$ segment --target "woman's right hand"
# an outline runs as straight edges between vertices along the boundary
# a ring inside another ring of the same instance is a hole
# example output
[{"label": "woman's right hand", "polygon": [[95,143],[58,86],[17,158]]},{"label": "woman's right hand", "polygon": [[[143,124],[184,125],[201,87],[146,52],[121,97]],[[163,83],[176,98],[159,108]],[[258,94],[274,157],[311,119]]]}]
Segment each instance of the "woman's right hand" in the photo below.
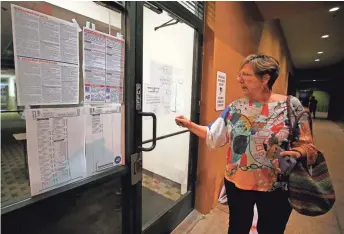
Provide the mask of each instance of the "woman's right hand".
[{"label": "woman's right hand", "polygon": [[202,126],[194,123],[183,116],[179,116],[175,118],[175,121],[177,125],[182,127],[187,128],[194,134],[203,139],[205,139],[207,135],[207,128],[206,126]]},{"label": "woman's right hand", "polygon": [[183,127],[187,128],[191,125],[191,121],[186,118],[183,116],[179,116],[175,118],[175,121],[177,125]]}]

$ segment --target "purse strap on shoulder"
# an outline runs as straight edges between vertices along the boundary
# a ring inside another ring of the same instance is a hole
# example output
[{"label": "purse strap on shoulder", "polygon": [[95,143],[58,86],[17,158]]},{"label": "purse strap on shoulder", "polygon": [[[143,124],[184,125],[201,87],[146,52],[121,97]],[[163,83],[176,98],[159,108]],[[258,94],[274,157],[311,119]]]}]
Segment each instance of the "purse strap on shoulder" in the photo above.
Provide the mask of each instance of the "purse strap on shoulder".
[{"label": "purse strap on shoulder", "polygon": [[294,125],[292,121],[291,114],[292,110],[291,109],[291,97],[289,94],[286,101],[287,107],[287,116],[289,123],[289,142],[292,142],[294,137],[293,138],[294,134],[293,134],[294,132]]},{"label": "purse strap on shoulder", "polygon": [[[298,123],[304,114],[308,115],[307,116],[310,128],[311,134],[313,137],[313,126],[311,113],[307,110],[303,110],[298,116],[296,116],[292,109],[291,104],[291,97],[290,94],[287,98],[287,115],[289,122],[289,141],[292,143],[295,139],[295,132],[298,126]],[[292,114],[292,112],[295,118],[294,123],[293,122],[291,116]]]},{"label": "purse strap on shoulder", "polygon": [[[311,135],[313,136],[313,125],[311,113],[307,110],[305,110],[301,112],[297,117],[295,121],[295,123],[298,123],[303,115],[306,114],[308,119],[308,121],[310,128]],[[293,130],[297,129],[296,128],[296,127],[295,125]]]}]

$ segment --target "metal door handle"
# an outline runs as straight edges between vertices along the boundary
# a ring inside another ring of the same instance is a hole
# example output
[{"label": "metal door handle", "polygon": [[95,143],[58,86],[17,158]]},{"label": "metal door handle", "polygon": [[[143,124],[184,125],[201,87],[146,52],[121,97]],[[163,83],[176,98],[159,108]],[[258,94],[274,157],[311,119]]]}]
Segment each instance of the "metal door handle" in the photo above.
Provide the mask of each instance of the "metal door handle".
[{"label": "metal door handle", "polygon": [[152,117],[153,121],[153,134],[152,143],[151,147],[147,148],[145,148],[141,146],[139,146],[139,150],[140,149],[145,152],[148,152],[154,150],[156,146],[156,141],[157,141],[156,137],[157,125],[157,119],[155,114],[150,112],[140,112],[137,114],[143,117],[145,116]]}]

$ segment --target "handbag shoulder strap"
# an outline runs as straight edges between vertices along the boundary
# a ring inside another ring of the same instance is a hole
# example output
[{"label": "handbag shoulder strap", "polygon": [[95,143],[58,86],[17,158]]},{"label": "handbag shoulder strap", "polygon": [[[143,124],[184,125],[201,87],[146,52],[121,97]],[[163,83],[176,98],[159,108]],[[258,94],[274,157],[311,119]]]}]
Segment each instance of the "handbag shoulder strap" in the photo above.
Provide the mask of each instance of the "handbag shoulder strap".
[{"label": "handbag shoulder strap", "polygon": [[[289,122],[289,140],[292,144],[293,141],[295,141],[295,133],[298,126],[298,123],[304,114],[306,114],[307,115],[311,133],[312,137],[313,135],[313,126],[311,113],[307,110],[304,110],[296,116],[293,110],[292,111],[291,100],[291,96],[288,96],[287,99],[287,115]],[[293,122],[291,116],[293,114],[295,118],[294,123]]]},{"label": "handbag shoulder strap", "polygon": [[286,103],[287,105],[287,116],[289,123],[289,141],[292,142],[294,137],[293,131],[294,127],[291,116],[291,111],[292,113],[291,106],[291,97],[292,96],[288,95]]},{"label": "handbag shoulder strap", "polygon": [[[311,135],[313,136],[313,125],[311,113],[307,110],[305,110],[301,112],[297,117],[295,121],[296,122],[294,123],[298,123],[303,115],[306,114],[308,119],[308,121],[310,128]],[[296,124],[295,125],[293,129],[294,132],[297,126],[296,125]]]}]

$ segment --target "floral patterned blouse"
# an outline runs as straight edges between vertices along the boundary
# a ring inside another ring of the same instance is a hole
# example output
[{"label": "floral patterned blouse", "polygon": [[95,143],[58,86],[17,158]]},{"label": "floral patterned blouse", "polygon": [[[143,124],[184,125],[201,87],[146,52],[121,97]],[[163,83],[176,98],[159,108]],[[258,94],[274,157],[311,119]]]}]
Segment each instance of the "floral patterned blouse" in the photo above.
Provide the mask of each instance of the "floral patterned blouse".
[{"label": "floral patterned blouse", "polygon": [[[212,148],[229,145],[227,153],[227,164],[225,172],[225,178],[229,181],[233,183],[239,188],[244,190],[265,191],[272,191],[281,185],[277,180],[277,172],[273,167],[272,162],[275,158],[275,154],[276,150],[289,150],[290,146],[288,138],[289,134],[289,121],[287,115],[287,101],[279,101],[263,104],[255,102],[251,102],[246,98],[242,98],[231,103],[221,114],[218,119],[208,126],[207,137],[207,145]],[[308,159],[308,163],[312,164],[315,159],[316,150],[313,144],[307,117],[302,118],[298,124],[298,133],[296,137],[296,141],[291,148],[299,152]],[[292,122],[295,121],[295,117],[303,111],[303,106],[297,98],[291,96]]]}]

